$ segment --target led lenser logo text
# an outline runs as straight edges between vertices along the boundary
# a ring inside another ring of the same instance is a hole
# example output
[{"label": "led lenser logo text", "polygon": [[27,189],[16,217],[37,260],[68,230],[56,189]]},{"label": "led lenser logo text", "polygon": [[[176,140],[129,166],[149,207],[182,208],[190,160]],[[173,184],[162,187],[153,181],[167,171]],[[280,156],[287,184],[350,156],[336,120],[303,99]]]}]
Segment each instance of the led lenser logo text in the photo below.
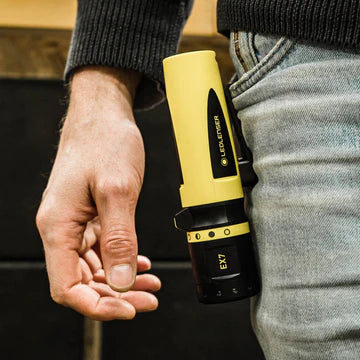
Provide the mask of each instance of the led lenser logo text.
[{"label": "led lenser logo text", "polygon": [[223,137],[222,134],[222,132],[220,120],[218,115],[216,115],[215,114],[214,119],[217,135],[218,143],[221,156],[221,160],[220,161],[222,166],[226,166],[228,165],[228,161],[226,157],[226,155]]}]

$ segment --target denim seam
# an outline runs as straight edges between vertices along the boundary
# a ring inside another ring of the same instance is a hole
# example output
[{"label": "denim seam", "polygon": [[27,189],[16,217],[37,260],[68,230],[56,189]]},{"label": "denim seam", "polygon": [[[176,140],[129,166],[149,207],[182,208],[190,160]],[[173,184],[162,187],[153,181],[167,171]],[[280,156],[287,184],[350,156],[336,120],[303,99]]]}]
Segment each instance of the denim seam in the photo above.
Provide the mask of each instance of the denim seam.
[{"label": "denim seam", "polygon": [[[239,52],[240,43],[239,32],[232,32],[230,35],[230,40],[229,47],[231,58],[233,59],[234,63],[236,69],[241,69],[242,71],[246,72],[237,53],[238,50]],[[236,70],[236,74],[234,74],[234,79],[239,77],[238,70]],[[235,38],[235,34],[237,35],[236,40]],[[230,84],[232,83],[230,80]]]},{"label": "denim seam", "polygon": [[249,52],[251,56],[253,62],[255,67],[259,62],[258,59],[255,53],[254,42],[254,34],[249,32],[247,35],[248,45]]},{"label": "denim seam", "polygon": [[294,44],[294,42],[285,38],[281,38],[271,51],[252,69],[248,72],[244,74],[239,80],[230,86],[230,92],[233,97],[244,91],[248,89],[261,79],[277,65],[279,64],[281,60],[285,57],[292,48]]},{"label": "denim seam", "polygon": [[257,65],[258,61],[254,61],[253,53],[251,45],[249,39],[249,33],[240,31],[241,32],[238,32],[239,43],[243,57],[245,63],[248,69],[252,69],[253,68]]}]

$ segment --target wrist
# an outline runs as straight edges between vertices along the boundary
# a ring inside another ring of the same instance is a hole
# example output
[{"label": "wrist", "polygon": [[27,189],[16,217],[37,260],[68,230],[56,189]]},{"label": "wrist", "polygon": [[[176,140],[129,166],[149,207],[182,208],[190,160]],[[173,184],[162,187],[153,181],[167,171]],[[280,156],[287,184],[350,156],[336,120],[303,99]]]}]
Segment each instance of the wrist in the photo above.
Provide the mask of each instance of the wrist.
[{"label": "wrist", "polygon": [[70,86],[70,97],[69,112],[71,113],[73,109],[79,110],[86,109],[92,113],[100,108],[128,113],[132,113],[132,107],[137,87],[141,79],[141,73],[128,69],[123,69],[100,66],[89,66],[78,69],[74,74]]}]

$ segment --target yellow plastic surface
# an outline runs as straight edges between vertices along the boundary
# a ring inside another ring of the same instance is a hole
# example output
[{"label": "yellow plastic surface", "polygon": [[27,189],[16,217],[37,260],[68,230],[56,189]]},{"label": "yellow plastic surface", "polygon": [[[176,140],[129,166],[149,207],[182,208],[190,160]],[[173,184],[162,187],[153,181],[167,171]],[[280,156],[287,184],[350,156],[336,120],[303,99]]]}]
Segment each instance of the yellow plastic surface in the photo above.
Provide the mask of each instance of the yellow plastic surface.
[{"label": "yellow plastic surface", "polygon": [[213,178],[209,149],[208,132],[207,105],[209,90],[214,89],[220,102],[230,136],[233,151],[235,155],[234,143],[223,89],[217,62],[213,51],[196,51],[168,57],[163,62],[167,97],[171,114],[184,183],[180,187],[180,195],[183,207],[188,207],[242,198],[243,194],[237,161],[236,162],[237,175],[218,179]]},{"label": "yellow plastic surface", "polygon": [[231,225],[218,228],[209,229],[190,232],[187,232],[187,238],[189,243],[196,243],[200,242],[218,240],[246,234],[250,232],[249,223],[245,222],[239,224]]}]

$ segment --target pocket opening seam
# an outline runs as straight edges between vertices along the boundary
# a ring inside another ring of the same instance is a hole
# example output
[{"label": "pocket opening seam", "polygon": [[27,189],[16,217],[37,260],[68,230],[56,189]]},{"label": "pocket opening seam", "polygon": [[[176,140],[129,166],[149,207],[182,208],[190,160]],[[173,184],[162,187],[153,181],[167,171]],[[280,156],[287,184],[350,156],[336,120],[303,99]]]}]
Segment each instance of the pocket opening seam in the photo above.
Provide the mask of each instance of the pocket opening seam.
[{"label": "pocket opening seam", "polygon": [[254,67],[249,71],[242,75],[235,83],[230,86],[230,91],[232,96],[236,96],[239,89],[244,91],[254,85],[258,81],[271,71],[274,67],[280,63],[282,59],[286,56],[293,47],[295,43],[291,40],[282,37],[265,57]]}]

